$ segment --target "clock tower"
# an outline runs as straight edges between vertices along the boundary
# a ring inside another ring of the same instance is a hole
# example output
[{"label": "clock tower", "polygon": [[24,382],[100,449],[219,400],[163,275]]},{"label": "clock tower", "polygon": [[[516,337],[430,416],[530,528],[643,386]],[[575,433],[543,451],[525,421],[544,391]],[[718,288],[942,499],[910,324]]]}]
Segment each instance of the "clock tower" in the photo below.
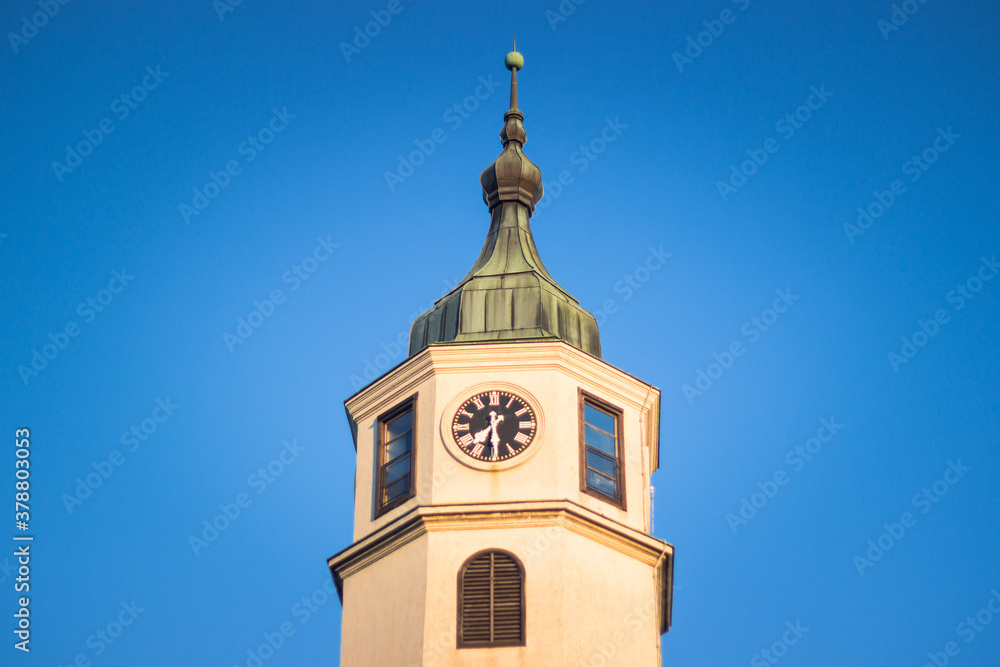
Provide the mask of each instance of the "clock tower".
[{"label": "clock tower", "polygon": [[660,665],[660,637],[671,625],[673,546],[650,535],[650,477],[659,463],[659,390],[602,360],[596,320],[545,270],[528,223],[543,192],[540,170],[523,153],[526,135],[517,95],[517,75],[524,58],[514,50],[504,61],[511,72],[510,104],[500,135],[504,150],[479,178],[491,218],[483,250],[465,278],[412,324],[408,358],[345,401],[357,455],[353,544],[327,560],[343,604],[341,666],[348,667],[559,665]]}]

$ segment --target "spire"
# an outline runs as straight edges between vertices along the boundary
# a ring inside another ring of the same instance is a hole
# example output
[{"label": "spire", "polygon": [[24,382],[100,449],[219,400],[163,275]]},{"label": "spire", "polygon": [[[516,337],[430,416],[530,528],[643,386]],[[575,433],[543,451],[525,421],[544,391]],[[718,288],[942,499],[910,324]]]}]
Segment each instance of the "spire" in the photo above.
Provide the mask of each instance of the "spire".
[{"label": "spire", "polygon": [[517,77],[516,79],[517,70],[523,68],[524,61],[522,55],[516,51],[516,34],[513,39],[512,50],[505,58],[505,65],[511,72],[510,105],[510,111],[518,110],[517,99]]},{"label": "spire", "polygon": [[504,149],[500,156],[481,174],[481,183],[484,193],[484,199],[491,211],[502,201],[517,200],[529,207],[528,216],[534,212],[535,204],[541,199],[543,192],[540,170],[523,153],[522,148],[526,142],[526,134],[523,124],[524,117],[518,106],[517,73],[524,66],[524,57],[514,49],[505,56],[505,66],[511,71],[510,107],[504,116],[504,124],[500,134]]},{"label": "spire", "polygon": [[516,41],[513,49],[505,58],[505,65],[511,72],[510,107],[504,115],[504,125],[500,132],[504,150],[480,176],[484,201],[490,210],[491,222],[481,253],[470,271],[454,289],[435,303],[434,307],[417,318],[411,329],[410,356],[433,344],[500,341],[560,340],[600,358],[600,342],[595,317],[579,306],[579,302],[558,284],[542,263],[532,235],[529,220],[543,194],[541,171],[522,151],[526,139],[523,114],[518,107],[517,72],[523,68],[524,58],[516,49]]}]

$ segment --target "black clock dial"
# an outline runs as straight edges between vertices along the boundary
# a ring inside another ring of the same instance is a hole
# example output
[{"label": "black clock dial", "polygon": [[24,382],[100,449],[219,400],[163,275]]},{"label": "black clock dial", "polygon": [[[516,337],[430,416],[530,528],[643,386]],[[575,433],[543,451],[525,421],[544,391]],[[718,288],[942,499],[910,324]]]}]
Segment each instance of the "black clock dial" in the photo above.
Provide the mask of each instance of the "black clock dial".
[{"label": "black clock dial", "polygon": [[525,451],[534,439],[537,426],[535,414],[528,402],[510,391],[488,390],[472,396],[459,407],[452,421],[452,433],[458,446],[468,455],[482,461],[500,461],[512,458]]}]

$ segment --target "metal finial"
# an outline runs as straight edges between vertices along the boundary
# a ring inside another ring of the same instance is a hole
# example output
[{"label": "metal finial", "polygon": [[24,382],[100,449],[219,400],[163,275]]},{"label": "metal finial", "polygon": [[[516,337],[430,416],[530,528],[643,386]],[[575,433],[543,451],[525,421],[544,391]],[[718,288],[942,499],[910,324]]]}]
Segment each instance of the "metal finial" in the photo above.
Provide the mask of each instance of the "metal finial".
[{"label": "metal finial", "polygon": [[523,68],[524,62],[523,56],[515,49],[506,55],[505,60],[505,65],[508,70],[514,71]]},{"label": "metal finial", "polygon": [[523,68],[524,60],[523,55],[516,51],[516,35],[512,43],[513,50],[505,56],[505,65],[511,72],[510,109],[515,111],[518,107],[517,100],[517,79],[516,74],[518,70]]}]

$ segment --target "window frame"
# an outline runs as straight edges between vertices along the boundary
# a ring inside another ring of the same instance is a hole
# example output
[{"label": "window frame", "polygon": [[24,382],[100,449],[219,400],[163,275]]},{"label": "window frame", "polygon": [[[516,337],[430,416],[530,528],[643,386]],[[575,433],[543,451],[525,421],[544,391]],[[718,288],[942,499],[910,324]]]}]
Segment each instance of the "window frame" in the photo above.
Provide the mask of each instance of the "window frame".
[{"label": "window frame", "polygon": [[[580,488],[581,492],[608,503],[624,511],[627,509],[626,496],[626,484],[624,446],[623,410],[604,400],[586,391],[579,389],[578,403],[579,407],[579,439],[580,461]],[[615,418],[616,458],[618,470],[618,476],[617,483],[619,494],[617,499],[589,486],[587,482],[587,455],[585,409],[587,404],[609,414]]]},{"label": "window frame", "polygon": [[[497,548],[487,548],[476,552],[467,558],[458,570],[457,583],[456,632],[456,645],[457,649],[472,648],[487,648],[520,647],[526,646],[527,625],[526,620],[526,572],[523,562],[516,555],[509,551]],[[464,641],[462,621],[463,613],[463,587],[465,574],[470,564],[478,558],[491,553],[499,554],[509,557],[515,564],[519,571],[520,603],[520,640],[484,643]]]},{"label": "window frame", "polygon": [[[375,464],[374,468],[375,478],[374,518],[376,519],[414,497],[416,493],[416,485],[414,481],[416,468],[417,430],[417,394],[414,394],[381,414],[377,417],[375,427]],[[405,494],[385,504],[382,501],[385,491],[383,483],[383,470],[386,447],[385,436],[388,423],[406,413],[411,411],[411,447],[409,453],[410,460],[409,483],[409,488]]]}]

